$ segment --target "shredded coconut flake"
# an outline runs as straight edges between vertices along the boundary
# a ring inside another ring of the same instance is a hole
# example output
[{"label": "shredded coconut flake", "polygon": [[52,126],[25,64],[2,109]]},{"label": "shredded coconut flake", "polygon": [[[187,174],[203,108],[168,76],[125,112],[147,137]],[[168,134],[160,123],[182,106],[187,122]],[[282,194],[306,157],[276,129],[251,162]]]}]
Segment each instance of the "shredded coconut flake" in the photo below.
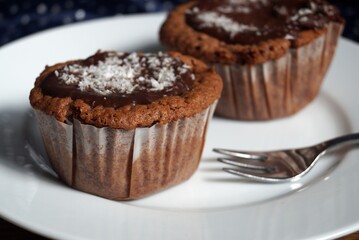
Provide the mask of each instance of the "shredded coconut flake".
[{"label": "shredded coconut flake", "polygon": [[286,34],[284,38],[290,40],[292,40],[296,38],[294,36],[290,34]]},{"label": "shredded coconut flake", "polygon": [[227,5],[225,6],[220,6],[217,8],[218,12],[225,13],[223,14],[234,13],[238,13],[247,14],[251,13],[251,9],[248,7],[240,5],[239,6]]},{"label": "shredded coconut flake", "polygon": [[[101,95],[107,95],[115,93],[129,94],[135,90],[160,91],[173,85],[179,76],[187,73],[190,69],[188,65],[181,63],[169,56],[163,53],[155,54],[147,54],[139,55],[134,53],[124,56],[120,53],[112,53],[106,57],[105,61],[99,61],[96,65],[84,66],[77,64],[68,65],[55,71],[55,75],[67,85],[76,85],[82,91],[86,91],[91,90]],[[191,75],[192,80],[194,75]]]},{"label": "shredded coconut flake", "polygon": [[299,20],[300,22],[303,17],[314,13],[314,10],[312,9],[306,8],[303,8],[299,9],[297,13],[291,17],[291,21],[297,21]]},{"label": "shredded coconut flake", "polygon": [[277,13],[281,15],[286,16],[288,13],[288,9],[284,6],[279,6],[274,8]]},{"label": "shredded coconut flake", "polygon": [[215,12],[203,12],[199,14],[198,13],[197,17],[201,22],[200,28],[211,27],[218,27],[229,33],[231,37],[233,37],[237,34],[241,32],[254,31],[258,31],[258,28],[254,26],[242,24],[240,24],[227,17],[223,15],[221,15]]},{"label": "shredded coconut flake", "polygon": [[254,3],[258,3],[267,4],[268,2],[268,0],[229,0],[227,1],[231,4],[245,4]]}]

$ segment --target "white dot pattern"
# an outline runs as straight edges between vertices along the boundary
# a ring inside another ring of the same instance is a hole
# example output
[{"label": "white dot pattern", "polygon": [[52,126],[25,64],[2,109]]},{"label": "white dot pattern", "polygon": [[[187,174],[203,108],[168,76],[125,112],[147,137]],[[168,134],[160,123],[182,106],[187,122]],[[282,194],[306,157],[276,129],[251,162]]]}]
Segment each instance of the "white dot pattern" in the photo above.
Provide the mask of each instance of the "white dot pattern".
[{"label": "white dot pattern", "polygon": [[[179,4],[186,2],[186,0],[130,0],[118,1],[114,0],[100,1],[91,0],[83,1],[67,0],[61,1],[25,0],[0,0],[0,46],[8,42],[29,34],[45,29],[74,22],[122,14],[150,12],[169,11]],[[346,20],[346,27],[343,35],[359,42],[359,4],[355,1],[328,0],[337,5]],[[230,0],[233,1],[244,1],[242,0]],[[227,9],[223,9],[225,12]]]},{"label": "white dot pattern", "polygon": [[[95,92],[100,95],[107,95],[115,93],[130,94],[135,90],[156,92],[172,86],[176,83],[177,79],[188,73],[189,74],[190,67],[161,52],[157,54],[152,53],[148,53],[141,55],[134,53],[128,54],[112,52],[106,55],[106,58],[93,65],[85,66],[78,63],[71,64],[57,70],[53,73],[66,85],[74,85],[81,91],[90,91]],[[193,81],[194,75],[191,75]]]}]

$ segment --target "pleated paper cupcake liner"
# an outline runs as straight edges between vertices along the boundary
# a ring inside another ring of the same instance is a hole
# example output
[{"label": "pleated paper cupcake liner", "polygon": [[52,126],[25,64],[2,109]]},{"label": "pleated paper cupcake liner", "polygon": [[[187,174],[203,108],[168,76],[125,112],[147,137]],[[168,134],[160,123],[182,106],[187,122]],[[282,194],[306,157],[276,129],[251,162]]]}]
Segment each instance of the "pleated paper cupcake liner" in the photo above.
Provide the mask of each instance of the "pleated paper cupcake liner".
[{"label": "pleated paper cupcake liner", "polygon": [[289,116],[301,110],[317,96],[321,86],[324,77],[332,60],[338,40],[343,29],[342,24],[332,23],[328,25],[327,32],[310,43],[295,49],[291,49],[287,54],[276,60],[271,60],[262,64],[250,65],[240,65],[236,64],[230,65],[214,64],[213,66],[218,74],[222,77],[224,85],[222,95],[219,101],[215,114],[223,117],[241,120],[267,120]]},{"label": "pleated paper cupcake liner", "polygon": [[146,128],[138,128],[131,130],[114,129],[106,127],[100,128],[82,123],[75,119],[72,125],[57,121],[54,117],[47,115],[36,109],[36,114],[47,154],[52,167],[62,181],[73,188],[109,199],[119,200],[136,199],[149,195],[180,183],[191,177],[196,170],[199,164],[205,141],[206,132],[208,123],[212,117],[216,104],[216,102],[207,109],[189,118],[185,118],[163,125],[156,125]]}]

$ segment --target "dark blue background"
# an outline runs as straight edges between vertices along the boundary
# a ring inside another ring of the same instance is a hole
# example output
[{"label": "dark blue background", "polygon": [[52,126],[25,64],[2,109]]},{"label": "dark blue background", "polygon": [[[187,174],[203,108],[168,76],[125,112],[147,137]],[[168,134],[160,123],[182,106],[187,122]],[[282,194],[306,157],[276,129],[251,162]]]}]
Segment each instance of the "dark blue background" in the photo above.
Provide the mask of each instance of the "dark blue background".
[{"label": "dark blue background", "polygon": [[[120,14],[128,14],[150,12],[168,11],[177,5],[187,0],[174,0],[170,1],[152,0],[107,0],[103,1],[89,0],[66,0],[62,1],[48,0],[0,0],[0,46],[21,37],[49,28],[71,23]],[[330,1],[338,6],[342,14],[347,21],[347,24],[344,32],[344,36],[359,42],[359,0],[332,0]]]}]

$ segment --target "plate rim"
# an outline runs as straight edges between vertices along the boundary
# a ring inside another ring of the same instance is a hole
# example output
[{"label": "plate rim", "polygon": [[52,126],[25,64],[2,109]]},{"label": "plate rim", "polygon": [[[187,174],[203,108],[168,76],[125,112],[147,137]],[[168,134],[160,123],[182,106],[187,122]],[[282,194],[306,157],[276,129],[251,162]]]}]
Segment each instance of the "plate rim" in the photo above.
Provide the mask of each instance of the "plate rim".
[{"label": "plate rim", "polygon": [[[62,31],[67,28],[80,27],[80,28],[85,25],[90,25],[94,23],[104,22],[111,21],[114,19],[136,19],[140,17],[143,18],[164,18],[165,13],[156,13],[154,14],[136,14],[128,15],[114,16],[82,22],[75,23],[63,26],[56,27],[32,34],[23,38],[18,39],[12,42],[6,44],[0,47],[0,55],[3,49],[7,49],[23,43],[25,41],[30,41],[37,37],[41,37],[48,34],[61,30]],[[40,235],[52,237],[60,237],[57,235],[52,235],[56,233],[49,231],[45,230],[40,227],[34,223],[28,224],[23,221],[19,219],[14,218],[3,213],[0,208],[0,216],[4,219],[29,231],[34,232]],[[359,218],[358,222],[354,223],[350,226],[339,231],[339,229],[330,234],[330,236],[323,234],[323,238],[330,237],[340,237],[355,231],[359,229]],[[79,236],[69,236],[65,233],[60,233],[66,235],[59,236],[62,237],[76,239],[80,239]],[[350,42],[352,45],[358,46],[355,42],[345,39],[340,41]],[[337,231],[337,235],[335,234]]]}]

